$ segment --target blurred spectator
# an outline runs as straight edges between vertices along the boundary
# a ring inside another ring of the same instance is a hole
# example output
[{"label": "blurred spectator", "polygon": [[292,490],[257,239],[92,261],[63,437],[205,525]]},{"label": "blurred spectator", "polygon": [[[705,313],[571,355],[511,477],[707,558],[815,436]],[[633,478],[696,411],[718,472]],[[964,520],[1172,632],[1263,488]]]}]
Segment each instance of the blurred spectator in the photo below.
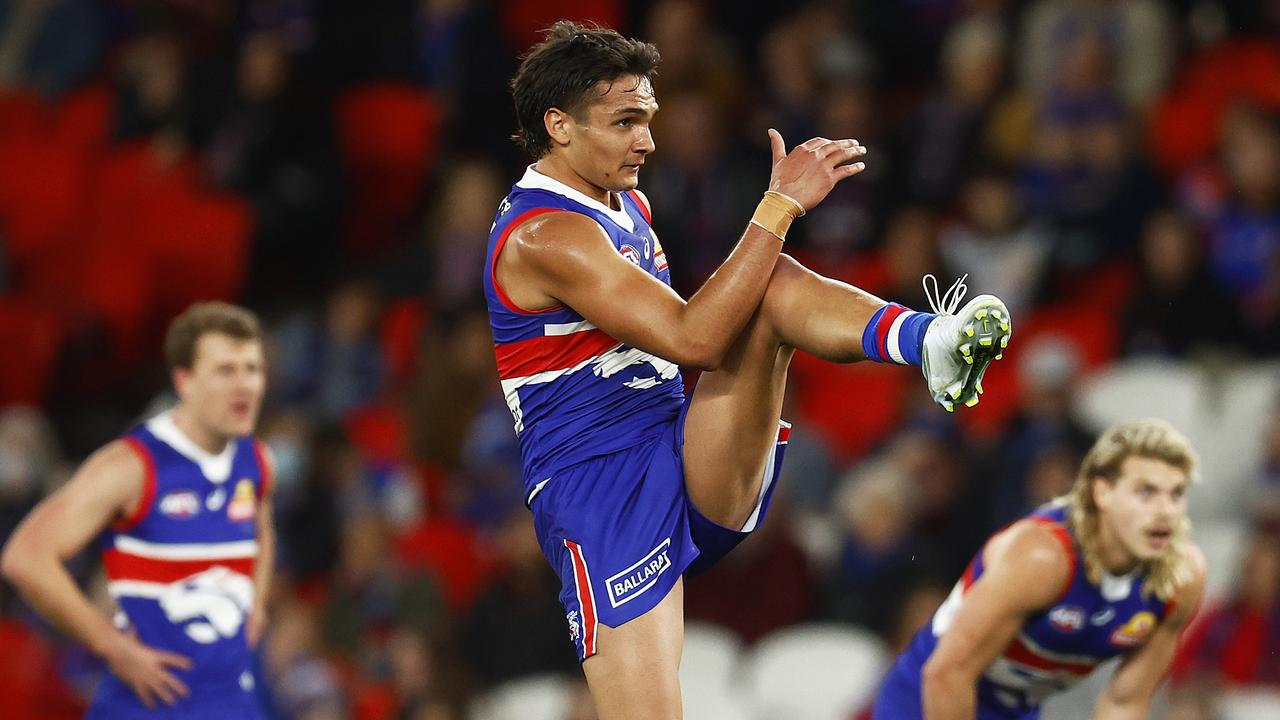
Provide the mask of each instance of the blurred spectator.
[{"label": "blurred spectator", "polygon": [[1169,210],[1151,216],[1141,240],[1140,256],[1142,264],[1141,286],[1124,316],[1122,327],[1123,351],[1129,355],[1156,355],[1172,357],[1185,357],[1198,350],[1219,352],[1245,349],[1251,344],[1248,332],[1235,305],[1215,281],[1204,264],[1200,241],[1196,228],[1189,219]]},{"label": "blurred spectator", "polygon": [[274,611],[271,625],[264,642],[263,663],[266,676],[270,683],[271,703],[278,714],[293,720],[344,720],[349,717],[339,676],[334,666],[323,658],[319,651],[317,620],[313,609],[297,601],[291,601]]},{"label": "blurred spectator", "polygon": [[875,233],[884,219],[880,217],[888,171],[894,164],[886,155],[889,149],[882,136],[882,125],[876,113],[877,98],[872,83],[856,80],[848,80],[830,85],[821,95],[818,111],[818,134],[822,137],[852,137],[859,140],[875,160],[868,162],[857,183],[841,183],[835,187],[822,204],[807,213],[805,222],[796,226],[796,237],[790,241],[792,253],[801,252],[805,264],[816,272],[838,277],[844,273],[843,263],[855,254],[871,249],[878,239]]},{"label": "blurred spectator", "polygon": [[1011,179],[1006,173],[996,170],[979,171],[965,184],[961,196],[961,219],[942,232],[939,242],[942,256],[953,275],[968,274],[967,284],[983,293],[999,296],[1014,313],[1029,308],[1038,296],[1048,270],[1053,244],[1046,230],[1027,217]]},{"label": "blurred spectator", "polygon": [[339,559],[322,612],[323,639],[327,650],[356,658],[377,648],[369,647],[370,638],[387,638],[394,628],[401,628],[427,638],[439,633],[443,612],[443,602],[435,583],[429,578],[395,564],[388,531],[382,518],[373,512],[366,512],[347,520],[343,530]]},{"label": "blurred spectator", "polygon": [[1222,166],[1227,176],[1229,193],[1218,206],[1205,208],[1209,227],[1209,266],[1214,276],[1236,300],[1251,330],[1261,336],[1264,349],[1273,350],[1280,346],[1280,126],[1275,118],[1249,106],[1239,104],[1224,125]]},{"label": "blurred spectator", "polygon": [[781,497],[775,497],[766,520],[752,536],[704,573],[686,577],[684,602],[686,619],[703,620],[731,629],[746,643],[751,643],[775,630],[811,619],[816,608],[815,581],[807,558],[789,530],[789,511]]},{"label": "blurred spectator", "polygon": [[1233,596],[1203,611],[1187,634],[1172,667],[1172,676],[1176,684],[1189,685],[1205,684],[1218,687],[1251,686],[1265,685],[1280,690],[1280,654],[1275,651],[1280,645],[1280,515],[1260,517],[1251,531],[1236,590]]},{"label": "blurred spectator", "polygon": [[930,306],[921,283],[924,274],[940,272],[941,266],[938,242],[938,225],[935,213],[921,207],[906,207],[894,214],[888,223],[885,233],[883,253],[885,258],[886,276],[884,286],[866,288],[884,297],[890,297],[907,307],[928,310]]},{"label": "blurred spectator", "polygon": [[53,430],[44,414],[35,408],[20,406],[11,406],[0,410],[0,543],[7,539],[15,527],[39,500],[58,486],[69,474],[69,468],[61,456]]},{"label": "blurred spectator", "polygon": [[488,588],[481,593],[459,630],[463,658],[483,690],[523,676],[551,672],[576,675],[577,666],[563,609],[559,601],[559,581],[549,567],[535,536],[532,515],[522,506],[511,511],[498,532],[497,543],[501,566]]},{"label": "blurred spectator", "polygon": [[475,158],[457,158],[440,182],[441,193],[427,212],[420,231],[421,240],[415,238],[401,253],[386,264],[380,281],[390,297],[407,296],[425,297],[432,301],[436,312],[456,311],[478,302],[482,295],[476,280],[476,268],[483,266],[488,234],[497,208],[507,189],[499,169],[489,161]]},{"label": "blurred spectator", "polygon": [[338,206],[341,180],[330,111],[315,81],[299,70],[296,43],[303,42],[287,31],[288,25],[280,30],[255,32],[240,45],[231,97],[211,135],[205,159],[205,173],[212,186],[232,190],[247,197],[254,206],[256,223],[248,295],[261,302],[280,294],[283,284],[291,293],[312,296],[312,290],[330,277],[336,263]]},{"label": "blurred spectator", "polygon": [[947,208],[956,196],[965,180],[974,170],[975,157],[980,163],[988,113],[1004,74],[1005,33],[998,20],[978,15],[951,26],[944,43],[939,64],[942,85],[922,102],[900,132],[898,156],[906,198],[938,208]]},{"label": "blurred spectator", "polygon": [[46,96],[58,96],[92,74],[106,41],[103,20],[104,9],[95,3],[72,0],[4,0],[0,5],[0,88],[27,87],[36,89]]},{"label": "blurred spectator", "polygon": [[938,576],[958,576],[981,545],[990,529],[991,488],[975,481],[975,466],[952,421],[952,416],[939,415],[928,408],[917,413],[895,436],[886,451],[891,459],[912,482],[919,499],[913,531],[920,546],[920,563],[932,574]]},{"label": "blurred spectator", "polygon": [[688,93],[704,97],[717,107],[735,111],[742,101],[743,79],[738,56],[718,27],[710,22],[708,5],[694,0],[661,0],[649,6],[646,18],[646,40],[655,44],[662,52],[662,62],[659,75],[655,79],[655,89],[659,100]]},{"label": "blurred spectator", "polygon": [[[341,527],[340,502],[348,487],[360,482],[362,470],[358,458],[340,427],[331,425],[318,428],[309,444],[300,448],[307,458],[301,487],[277,508],[278,560],[282,567],[301,582],[325,576],[338,560]],[[273,439],[274,432],[263,439]]]},{"label": "blurred spectator", "polygon": [[277,395],[284,403],[301,407],[322,420],[337,420],[353,409],[372,402],[378,397],[386,371],[384,358],[376,335],[381,301],[377,287],[363,281],[353,281],[341,286],[329,297],[327,310],[322,319],[304,311],[297,313],[277,330],[275,354],[278,365],[273,382]]},{"label": "blurred spectator", "polygon": [[1144,218],[1162,191],[1135,148],[1132,114],[1114,88],[1112,50],[1097,32],[1068,33],[1060,48],[1060,58],[1037,104],[1030,150],[1018,178],[1032,212],[1043,216],[1059,229],[1057,256],[1068,270],[1079,271],[1131,248]]},{"label": "blurred spectator", "polygon": [[642,188],[652,203],[655,228],[669,258],[673,286],[687,294],[692,293],[723,260],[737,241],[768,178],[759,174],[759,165],[732,146],[733,137],[726,133],[720,111],[705,95],[687,93],[660,97],[662,109],[656,116],[653,134],[656,148]]},{"label": "blurred spectator", "polygon": [[838,565],[827,585],[827,613],[835,619],[853,623],[881,633],[887,632],[920,568],[916,561],[920,549],[912,532],[920,504],[919,490],[891,456],[870,461],[845,476],[833,502],[844,535]]},{"label": "blurred spectator", "polygon": [[1053,84],[1052,78],[1068,60],[1075,42],[1084,36],[1092,36],[1105,50],[1119,97],[1131,108],[1141,109],[1151,102],[1165,87],[1174,59],[1175,45],[1172,20],[1166,6],[1154,0],[1038,0],[1027,9],[1019,43],[1020,73],[1023,84],[1034,91],[1042,91]]},{"label": "blurred spectator", "polygon": [[993,527],[1002,526],[1023,516],[1044,502],[1069,489],[1078,461],[1092,444],[1094,435],[1079,424],[1072,413],[1071,403],[1076,395],[1081,362],[1078,350],[1069,341],[1050,335],[1022,349],[1019,355],[1018,372],[1021,383],[1020,409],[1010,422],[990,461],[993,466],[991,473],[999,480],[990,522]]}]

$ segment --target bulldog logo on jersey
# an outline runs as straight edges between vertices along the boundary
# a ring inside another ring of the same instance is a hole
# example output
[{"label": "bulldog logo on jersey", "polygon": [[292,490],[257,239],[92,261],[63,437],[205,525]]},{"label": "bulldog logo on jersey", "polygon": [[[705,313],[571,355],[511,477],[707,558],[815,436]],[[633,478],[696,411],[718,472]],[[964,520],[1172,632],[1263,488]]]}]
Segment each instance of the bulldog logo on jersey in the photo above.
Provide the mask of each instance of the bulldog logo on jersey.
[{"label": "bulldog logo on jersey", "polygon": [[1132,616],[1128,622],[1114,631],[1109,639],[1112,644],[1122,647],[1133,647],[1144,641],[1156,627],[1157,622],[1154,614],[1148,611],[1143,611]]},{"label": "bulldog logo on jersey", "polygon": [[232,498],[227,507],[227,516],[232,521],[241,521],[253,518],[256,513],[257,498],[253,483],[247,477],[238,481]]},{"label": "bulldog logo on jersey", "polygon": [[193,517],[199,513],[201,509],[200,499],[194,491],[171,491],[162,498],[158,504],[159,511],[164,515],[176,519],[187,519]]}]

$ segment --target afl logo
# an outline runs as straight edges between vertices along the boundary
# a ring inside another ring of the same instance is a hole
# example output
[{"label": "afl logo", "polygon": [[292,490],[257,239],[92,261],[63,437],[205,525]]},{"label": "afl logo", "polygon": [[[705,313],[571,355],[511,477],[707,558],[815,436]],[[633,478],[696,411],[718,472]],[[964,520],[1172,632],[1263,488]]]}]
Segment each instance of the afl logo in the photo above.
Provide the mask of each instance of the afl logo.
[{"label": "afl logo", "polygon": [[188,519],[200,513],[200,500],[196,493],[189,491],[175,491],[167,494],[161,499],[158,505],[160,512],[165,516],[177,519]]},{"label": "afl logo", "polygon": [[1056,630],[1065,633],[1077,633],[1083,628],[1085,621],[1085,613],[1083,609],[1075,606],[1058,606],[1049,613],[1050,622]]},{"label": "afl logo", "polygon": [[641,257],[639,251],[634,247],[628,244],[629,245],[624,245],[619,248],[619,253],[625,258],[638,266],[641,264]]}]

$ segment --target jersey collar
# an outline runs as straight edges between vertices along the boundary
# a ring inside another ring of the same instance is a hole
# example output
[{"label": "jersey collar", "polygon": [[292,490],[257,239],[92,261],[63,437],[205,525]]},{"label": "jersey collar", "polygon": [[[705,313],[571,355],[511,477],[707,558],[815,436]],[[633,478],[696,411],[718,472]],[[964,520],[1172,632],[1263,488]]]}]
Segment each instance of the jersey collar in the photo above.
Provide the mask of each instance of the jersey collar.
[{"label": "jersey collar", "polygon": [[516,183],[517,187],[525,189],[539,189],[555,193],[605,214],[617,224],[629,232],[635,232],[635,224],[633,218],[624,210],[615,210],[577,190],[549,176],[537,171],[533,165],[529,165],[523,177]]}]

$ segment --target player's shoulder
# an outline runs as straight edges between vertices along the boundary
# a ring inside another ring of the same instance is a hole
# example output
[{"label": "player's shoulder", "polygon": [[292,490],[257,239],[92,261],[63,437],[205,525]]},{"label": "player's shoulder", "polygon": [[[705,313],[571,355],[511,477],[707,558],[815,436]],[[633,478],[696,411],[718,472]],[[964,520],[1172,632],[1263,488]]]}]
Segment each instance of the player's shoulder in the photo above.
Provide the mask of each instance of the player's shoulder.
[{"label": "player's shoulder", "polygon": [[1070,543],[1069,536],[1060,524],[1037,518],[1025,518],[1014,523],[993,538],[986,553],[985,562],[988,567],[999,565],[1009,574],[1020,577],[1031,576],[1040,578],[1045,584],[1057,586],[1070,579],[1075,570],[1075,555]]},{"label": "player's shoulder", "polygon": [[150,463],[149,450],[136,438],[126,436],[112,441],[101,447],[90,455],[81,466],[81,472],[101,475],[129,477],[133,476],[142,477],[147,471]]},{"label": "player's shoulder", "polygon": [[525,221],[513,230],[507,246],[515,249],[519,256],[534,262],[544,259],[550,259],[560,262],[583,250],[598,247],[601,241],[608,242],[609,238],[603,227],[594,219],[582,213],[570,210],[558,210],[540,214]]}]

